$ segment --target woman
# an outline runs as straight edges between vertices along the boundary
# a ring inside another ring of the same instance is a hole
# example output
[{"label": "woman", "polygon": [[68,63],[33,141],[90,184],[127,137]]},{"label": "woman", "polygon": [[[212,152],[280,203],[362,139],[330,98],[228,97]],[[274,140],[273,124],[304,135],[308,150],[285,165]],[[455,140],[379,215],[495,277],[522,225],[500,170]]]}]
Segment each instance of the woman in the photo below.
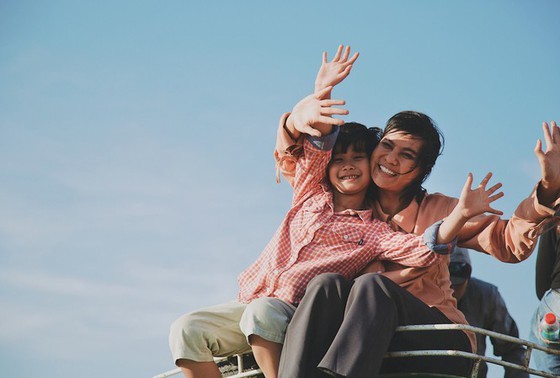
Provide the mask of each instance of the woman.
[{"label": "woman", "polygon": [[[396,326],[412,324],[467,323],[463,315],[457,308],[452,294],[447,266],[448,258],[438,264],[424,268],[408,268],[395,264],[374,263],[366,269],[365,274],[350,282],[335,275],[320,276],[311,282],[288,328],[280,366],[280,377],[319,377],[323,376],[372,377],[381,372],[402,370],[464,375],[470,368],[469,362],[456,358],[408,358],[405,365],[397,359],[382,360],[387,350],[412,349],[458,349],[468,351],[475,350],[474,335],[455,331],[443,331],[430,335],[419,332],[394,333]],[[431,119],[422,113],[406,111],[397,114],[388,121],[381,140],[371,156],[371,174],[378,191],[372,196],[374,216],[390,224],[394,229],[409,233],[420,234],[432,223],[447,216],[457,203],[457,199],[440,194],[427,194],[421,185],[430,173],[443,146],[443,137]],[[458,236],[458,245],[490,254],[502,261],[515,263],[524,260],[532,253],[543,225],[553,217],[560,191],[560,130],[554,121],[550,127],[543,122],[546,151],[539,140],[534,150],[541,167],[542,177],[529,197],[522,201],[509,221],[495,215],[480,215],[467,222]],[[294,122],[300,116],[285,114],[279,128],[276,152],[280,170],[289,180],[294,157],[290,156],[295,142],[290,138],[299,128],[313,127],[313,120]],[[324,54],[315,89],[337,84],[346,77],[357,55],[348,61],[349,47],[342,57],[340,48],[332,62],[327,62]],[[483,179],[484,187],[490,177]]]}]

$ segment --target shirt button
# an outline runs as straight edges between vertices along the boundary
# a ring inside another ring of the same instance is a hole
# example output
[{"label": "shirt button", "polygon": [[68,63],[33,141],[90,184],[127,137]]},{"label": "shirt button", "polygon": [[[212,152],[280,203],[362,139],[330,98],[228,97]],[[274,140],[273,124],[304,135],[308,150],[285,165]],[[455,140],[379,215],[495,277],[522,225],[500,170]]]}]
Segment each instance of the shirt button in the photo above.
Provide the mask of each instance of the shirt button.
[{"label": "shirt button", "polygon": [[344,237],[345,240],[348,240],[349,238],[348,234],[347,236],[346,234]]},{"label": "shirt button", "polygon": [[278,274],[279,270],[280,269],[274,269],[273,273],[274,271],[274,274]]}]

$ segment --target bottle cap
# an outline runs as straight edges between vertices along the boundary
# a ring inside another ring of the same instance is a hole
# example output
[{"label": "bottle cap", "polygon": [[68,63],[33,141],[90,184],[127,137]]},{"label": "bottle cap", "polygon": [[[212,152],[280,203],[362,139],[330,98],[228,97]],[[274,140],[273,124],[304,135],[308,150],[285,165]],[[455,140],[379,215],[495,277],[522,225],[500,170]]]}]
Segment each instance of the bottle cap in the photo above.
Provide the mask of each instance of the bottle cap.
[{"label": "bottle cap", "polygon": [[556,318],[555,314],[549,312],[545,314],[544,319],[547,324],[552,324],[556,322]]}]

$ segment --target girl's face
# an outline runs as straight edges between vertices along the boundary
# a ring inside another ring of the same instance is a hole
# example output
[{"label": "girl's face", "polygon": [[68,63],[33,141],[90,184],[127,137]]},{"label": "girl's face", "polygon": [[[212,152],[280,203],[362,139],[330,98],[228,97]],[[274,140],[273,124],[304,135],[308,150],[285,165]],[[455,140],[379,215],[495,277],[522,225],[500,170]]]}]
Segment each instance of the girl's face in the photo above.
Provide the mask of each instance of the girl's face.
[{"label": "girl's face", "polygon": [[419,157],[423,146],[423,140],[417,137],[405,133],[401,131],[394,131],[384,136],[372,153],[370,161],[371,165],[371,177],[373,181],[379,188],[380,192],[389,191],[398,194],[408,187],[421,173],[421,169],[418,164]]},{"label": "girl's face", "polygon": [[365,192],[372,181],[369,174],[370,169],[368,155],[364,152],[360,152],[354,151],[354,147],[350,146],[345,153],[337,153],[332,155],[328,168],[328,173],[329,179],[335,191],[346,195],[353,194],[357,194]]}]

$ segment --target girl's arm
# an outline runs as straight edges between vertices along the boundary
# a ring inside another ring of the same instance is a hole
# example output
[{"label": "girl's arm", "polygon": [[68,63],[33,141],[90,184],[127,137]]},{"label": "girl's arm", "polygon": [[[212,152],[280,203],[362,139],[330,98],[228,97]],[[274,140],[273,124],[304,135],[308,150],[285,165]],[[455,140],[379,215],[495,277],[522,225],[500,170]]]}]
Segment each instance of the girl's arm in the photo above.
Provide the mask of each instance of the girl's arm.
[{"label": "girl's arm", "polygon": [[332,87],[327,87],[313,94],[307,96],[301,100],[295,105],[284,126],[285,130],[293,140],[298,140],[302,133],[317,137],[327,135],[331,133],[334,126],[342,125],[344,121],[336,118],[332,118],[333,115],[345,115],[349,114],[348,110],[340,108],[334,108],[333,106],[346,104],[344,100],[321,99],[324,95],[332,89]]}]

